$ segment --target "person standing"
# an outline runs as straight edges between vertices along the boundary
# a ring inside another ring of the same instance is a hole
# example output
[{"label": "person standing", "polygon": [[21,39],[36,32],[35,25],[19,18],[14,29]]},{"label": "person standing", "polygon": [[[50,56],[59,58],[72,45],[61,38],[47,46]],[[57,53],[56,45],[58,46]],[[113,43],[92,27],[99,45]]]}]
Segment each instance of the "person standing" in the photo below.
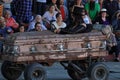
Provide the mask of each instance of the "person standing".
[{"label": "person standing", "polygon": [[94,1],[96,0],[90,0],[89,2],[85,4],[85,9],[87,12],[92,21],[93,22],[100,11],[100,5],[99,4]]},{"label": "person standing", "polygon": [[36,10],[36,14],[43,15],[45,13],[46,9],[46,0],[36,0],[36,7],[37,5]]},{"label": "person standing", "polygon": [[33,18],[32,15],[32,0],[15,0],[15,7],[16,19],[19,24],[23,25],[27,28],[29,23],[32,19]]},{"label": "person standing", "polygon": [[104,3],[104,6],[107,10],[107,14],[109,15],[109,19],[111,22],[113,14],[119,9],[118,2],[115,0],[106,0],[102,3]]}]

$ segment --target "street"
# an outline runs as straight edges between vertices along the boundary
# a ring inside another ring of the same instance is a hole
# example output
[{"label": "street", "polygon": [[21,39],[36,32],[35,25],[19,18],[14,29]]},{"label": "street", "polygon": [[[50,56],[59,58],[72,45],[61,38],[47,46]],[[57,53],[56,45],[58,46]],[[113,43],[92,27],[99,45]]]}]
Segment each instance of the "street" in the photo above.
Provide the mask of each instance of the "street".
[{"label": "street", "polygon": [[[54,65],[50,67],[45,67],[45,68],[47,72],[47,80],[72,80],[68,75],[66,70],[64,70],[64,68],[58,63],[54,63],[56,64],[52,64]],[[110,64],[112,63],[107,63],[107,64],[110,69],[110,70],[118,72],[120,72],[120,65],[119,65],[115,63],[114,63]],[[120,73],[110,73],[109,80],[120,80]],[[7,80],[5,79],[4,78],[1,74],[0,79],[1,80]],[[23,75],[17,80],[24,80]],[[88,80],[86,77],[85,79],[81,79],[84,80]]]}]

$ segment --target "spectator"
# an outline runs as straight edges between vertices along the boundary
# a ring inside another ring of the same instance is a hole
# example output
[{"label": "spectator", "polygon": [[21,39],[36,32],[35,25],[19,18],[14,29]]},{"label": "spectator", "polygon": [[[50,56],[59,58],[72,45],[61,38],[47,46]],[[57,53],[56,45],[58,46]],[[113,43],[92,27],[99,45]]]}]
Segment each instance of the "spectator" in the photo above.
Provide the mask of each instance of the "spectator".
[{"label": "spectator", "polygon": [[107,9],[103,8],[104,9],[101,9],[100,15],[96,18],[95,23],[97,23],[105,25],[110,25],[110,22],[107,15]]},{"label": "spectator", "polygon": [[4,17],[0,17],[0,36],[1,34],[4,39],[8,34],[14,33],[13,32],[12,28],[8,27],[6,27],[6,23]]},{"label": "spectator", "polygon": [[49,5],[49,10],[45,12],[44,16],[43,14],[43,19],[48,20],[50,22],[51,21],[55,21],[56,19],[56,14],[59,12],[55,11],[55,6],[52,4]]},{"label": "spectator", "polygon": [[107,14],[109,15],[109,20],[111,21],[113,14],[119,9],[118,2],[114,0],[105,0],[104,2],[104,6],[107,10]]},{"label": "spectator", "polygon": [[99,0],[99,2],[98,2],[100,5],[100,9],[104,8],[103,1],[105,0]]},{"label": "spectator", "polygon": [[82,0],[75,0],[74,3],[73,7],[72,5],[71,13],[71,17],[73,22],[75,21],[75,17],[79,16],[81,13],[81,9],[84,8],[83,3],[82,5]]},{"label": "spectator", "polygon": [[107,38],[107,49],[109,52],[109,54],[111,54],[115,53],[115,61],[119,61],[119,52],[116,39],[114,34],[113,34],[110,26],[106,26],[106,27],[102,29],[103,34],[105,34]]},{"label": "spectator", "polygon": [[25,32],[25,27],[22,25],[20,25],[19,28],[19,32]]},{"label": "spectator", "polygon": [[68,0],[62,0],[64,1],[64,5],[68,8]]},{"label": "spectator", "polygon": [[11,4],[11,8],[12,18],[13,16],[15,20],[16,18],[16,12],[15,9],[16,11],[15,7],[16,9],[15,5],[17,1],[16,0],[12,0]]},{"label": "spectator", "polygon": [[119,30],[120,30],[120,10],[116,11],[118,12],[115,12],[112,18],[112,23],[113,29],[114,31]]},{"label": "spectator", "polygon": [[15,5],[16,19],[19,23],[20,24],[24,25],[27,30],[27,28],[29,23],[32,19],[33,18],[32,15],[32,0],[15,0],[14,4],[15,2],[14,6]]},{"label": "spectator", "polygon": [[43,15],[45,13],[46,9],[46,0],[36,0],[36,14]]},{"label": "spectator", "polygon": [[84,8],[81,10],[81,14],[82,20],[83,20],[85,24],[92,24],[92,22],[90,18],[87,14]]},{"label": "spectator", "polygon": [[75,15],[75,19],[73,24],[71,24],[72,28],[70,28],[69,32],[74,33],[79,33],[90,32],[92,30],[92,26],[91,25],[87,26],[89,25],[85,23],[84,18],[85,15],[84,12],[81,12],[85,9],[82,9],[80,13],[78,14],[80,15]]},{"label": "spectator", "polygon": [[18,32],[17,31],[19,25],[12,16],[11,11],[7,10],[5,10],[4,15],[4,17],[6,21],[6,25],[7,27],[11,27],[14,31],[14,32]]},{"label": "spectator", "polygon": [[99,4],[94,1],[96,0],[90,0],[89,2],[85,4],[85,9],[90,17],[93,22],[100,11],[100,5]]},{"label": "spectator", "polygon": [[67,22],[68,20],[68,9],[64,4],[64,0],[58,0],[58,9],[59,9],[62,16],[63,21]]},{"label": "spectator", "polygon": [[114,15],[112,19],[113,20],[112,23],[113,31],[115,34],[118,46],[119,51],[120,53],[120,10],[118,10],[118,11],[114,13]]},{"label": "spectator", "polygon": [[[73,7],[72,8],[72,14],[75,10],[75,7],[84,8],[84,5],[82,4],[82,0],[75,0],[74,3]],[[77,11],[76,10],[76,12],[77,12]],[[78,12],[79,12],[79,11],[78,10]]]},{"label": "spectator", "polygon": [[42,29],[42,30],[46,30],[48,29],[44,26],[41,15],[36,15],[35,19],[31,22],[30,23],[27,31],[29,31],[35,28],[35,24],[36,22],[40,22],[42,26],[41,25]]},{"label": "spectator", "polygon": [[49,10],[45,12],[45,14],[43,16],[43,20],[45,24],[45,26],[48,28],[46,29],[50,29],[50,26],[51,22],[56,21],[56,14],[59,12],[55,11],[55,6],[52,4],[49,5]]},{"label": "spectator", "polygon": [[3,41],[1,41],[5,38],[6,38],[7,35],[13,33],[13,31],[10,27],[6,27],[6,23],[4,17],[0,17],[0,52],[2,52],[3,48]]},{"label": "spectator", "polygon": [[120,0],[116,0],[118,1],[119,11],[120,9]]},{"label": "spectator", "polygon": [[50,0],[52,1],[51,4],[54,4],[55,8],[56,11],[59,12],[60,12],[59,8],[57,6],[57,0]]},{"label": "spectator", "polygon": [[56,15],[57,20],[54,22],[52,22],[52,31],[56,33],[62,33],[62,28],[66,28],[66,23],[63,22],[62,18],[62,14],[58,13]]},{"label": "spectator", "polygon": [[29,31],[43,31],[41,26],[43,26],[39,23],[41,22],[36,22],[35,24],[35,28]]}]

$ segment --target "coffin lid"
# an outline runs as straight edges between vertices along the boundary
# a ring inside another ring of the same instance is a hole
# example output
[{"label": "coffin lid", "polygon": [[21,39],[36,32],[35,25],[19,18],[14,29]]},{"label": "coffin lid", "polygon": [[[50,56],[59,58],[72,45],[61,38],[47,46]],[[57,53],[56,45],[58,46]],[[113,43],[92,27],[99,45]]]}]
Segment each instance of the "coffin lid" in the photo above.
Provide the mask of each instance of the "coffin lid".
[{"label": "coffin lid", "polygon": [[83,37],[87,36],[85,37],[90,36],[103,36],[103,34],[102,33],[97,31],[98,32],[95,31],[87,33],[83,33],[73,34],[56,34],[50,31],[40,31],[42,32],[32,31],[34,32],[29,32],[19,33],[15,33],[10,35],[5,39],[10,40],[21,40],[34,39],[44,39],[49,38],[47,39],[52,38],[69,38],[73,37],[71,38],[78,37]]}]

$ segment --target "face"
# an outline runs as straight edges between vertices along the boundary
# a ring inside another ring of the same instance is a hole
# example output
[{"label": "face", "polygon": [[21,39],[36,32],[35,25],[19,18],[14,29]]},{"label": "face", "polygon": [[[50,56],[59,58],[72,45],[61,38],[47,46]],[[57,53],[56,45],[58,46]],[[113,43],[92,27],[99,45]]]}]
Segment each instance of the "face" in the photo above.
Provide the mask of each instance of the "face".
[{"label": "face", "polygon": [[77,0],[77,3],[82,2],[82,0]]},{"label": "face", "polygon": [[84,16],[86,14],[84,9],[83,11],[82,9],[81,15]]},{"label": "face", "polygon": [[51,6],[49,10],[52,12],[56,11],[55,10],[55,6]]},{"label": "face", "polygon": [[62,15],[60,14],[57,18],[58,21],[62,21]]},{"label": "face", "polygon": [[58,0],[52,0],[52,3],[56,4],[56,1]]},{"label": "face", "polygon": [[103,0],[99,0],[99,3],[103,3]]},{"label": "face", "polygon": [[6,11],[5,16],[5,18],[10,18],[11,16],[11,15],[10,11]]},{"label": "face", "polygon": [[4,18],[2,16],[0,19],[0,27],[5,27],[6,23]]},{"label": "face", "polygon": [[60,4],[64,4],[64,0],[60,0]]},{"label": "face", "polygon": [[41,22],[41,20],[42,20],[40,15],[37,15],[35,19],[36,22]]},{"label": "face", "polygon": [[24,26],[21,26],[19,30],[21,32],[25,32],[25,30]]},{"label": "face", "polygon": [[37,32],[38,31],[41,31],[41,24],[37,24],[35,28]]},{"label": "face", "polygon": [[102,12],[101,15],[106,17],[107,15],[107,13],[106,12]]}]

